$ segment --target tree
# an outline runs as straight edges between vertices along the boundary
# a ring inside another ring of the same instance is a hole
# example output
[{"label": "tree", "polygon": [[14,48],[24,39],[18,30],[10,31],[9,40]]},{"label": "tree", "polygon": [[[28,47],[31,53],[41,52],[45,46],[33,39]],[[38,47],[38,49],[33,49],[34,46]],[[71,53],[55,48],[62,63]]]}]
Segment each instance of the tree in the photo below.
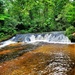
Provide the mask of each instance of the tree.
[{"label": "tree", "polygon": [[55,0],[0,0],[0,21],[2,20],[4,22],[4,26],[2,23],[1,26],[2,26],[0,30],[2,32],[5,34],[10,35],[12,32],[12,34],[15,33],[17,34],[17,32],[27,33],[30,32],[28,33],[33,32],[46,32],[55,31],[66,30],[70,25],[73,26],[75,25],[75,17],[74,19],[75,13],[74,14],[75,10],[75,1],[63,0],[57,0],[59,1]]},{"label": "tree", "polygon": [[4,14],[4,9],[3,2],[0,0],[0,27],[2,23],[3,25],[4,23],[4,17],[6,17],[2,14]]}]

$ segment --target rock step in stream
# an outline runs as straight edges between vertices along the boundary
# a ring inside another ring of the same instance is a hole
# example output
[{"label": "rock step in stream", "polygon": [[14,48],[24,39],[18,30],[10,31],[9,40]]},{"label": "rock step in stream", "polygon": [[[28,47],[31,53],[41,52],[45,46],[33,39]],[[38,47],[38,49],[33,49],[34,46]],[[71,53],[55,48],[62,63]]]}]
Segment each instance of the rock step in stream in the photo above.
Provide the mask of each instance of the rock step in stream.
[{"label": "rock step in stream", "polygon": [[34,34],[36,33],[22,34],[18,34],[11,38],[11,39],[4,41],[0,43],[0,48],[2,48],[10,44],[20,42],[29,44],[32,43],[30,44],[34,43],[35,45],[35,42],[42,42],[51,43],[55,43],[68,44],[72,44],[70,40],[69,40],[67,36],[66,37],[63,31],[58,31],[60,32],[56,32],[42,33],[38,33]]}]

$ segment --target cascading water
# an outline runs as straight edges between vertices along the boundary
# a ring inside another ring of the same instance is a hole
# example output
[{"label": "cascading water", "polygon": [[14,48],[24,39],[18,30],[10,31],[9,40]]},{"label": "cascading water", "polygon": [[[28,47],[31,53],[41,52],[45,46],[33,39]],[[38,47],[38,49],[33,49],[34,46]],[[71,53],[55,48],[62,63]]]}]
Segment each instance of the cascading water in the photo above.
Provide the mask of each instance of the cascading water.
[{"label": "cascading water", "polygon": [[19,42],[33,43],[34,42],[42,42],[55,43],[71,43],[71,41],[67,38],[69,37],[67,37],[61,32],[53,32],[51,33],[43,33],[39,34],[41,33],[37,34],[20,34],[16,35],[14,39],[12,39],[12,41]]},{"label": "cascading water", "polygon": [[[45,33],[29,34],[18,34],[10,39],[6,41],[0,43],[0,48],[4,47],[10,44],[20,42],[24,43],[24,45],[18,46],[19,45],[13,46],[11,48],[11,46],[4,48],[0,50],[0,61],[1,59],[0,64],[1,62],[0,67],[0,75],[8,75],[6,74],[10,75],[13,74],[17,75],[15,74],[31,75],[74,75],[75,73],[74,71],[75,65],[75,45],[65,45],[68,44],[72,44],[70,40],[69,40],[67,36],[65,36],[63,32],[53,32],[49,33]],[[72,72],[69,74],[70,70]],[[58,43],[57,44],[53,44],[54,43]],[[58,44],[59,42],[61,44]],[[52,43],[52,44],[48,44],[51,43]],[[73,71],[74,73],[72,73]],[[11,74],[8,74],[9,73]]]},{"label": "cascading water", "polygon": [[0,43],[0,48],[4,47],[10,44],[17,43],[14,41],[12,41],[15,37],[12,38],[6,41]]},{"label": "cascading water", "polygon": [[2,47],[4,47],[12,43],[20,42],[27,43],[41,42],[54,43],[59,43],[66,44],[70,44],[72,42],[67,38],[69,37],[65,36],[63,32],[52,32],[50,33],[44,33],[30,34],[18,34],[12,38],[8,40],[3,42],[3,45],[0,45],[0,49]]}]

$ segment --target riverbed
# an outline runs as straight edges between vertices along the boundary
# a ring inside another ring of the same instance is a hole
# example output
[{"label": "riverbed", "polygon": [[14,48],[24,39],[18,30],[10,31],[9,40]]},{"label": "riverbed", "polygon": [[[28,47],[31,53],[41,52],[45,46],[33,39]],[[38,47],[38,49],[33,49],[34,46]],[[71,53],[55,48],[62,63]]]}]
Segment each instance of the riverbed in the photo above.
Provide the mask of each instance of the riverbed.
[{"label": "riverbed", "polygon": [[52,44],[46,43],[30,44],[26,44],[16,43],[18,44],[13,44],[5,47],[1,49],[0,50],[0,75],[75,75],[75,44]]}]

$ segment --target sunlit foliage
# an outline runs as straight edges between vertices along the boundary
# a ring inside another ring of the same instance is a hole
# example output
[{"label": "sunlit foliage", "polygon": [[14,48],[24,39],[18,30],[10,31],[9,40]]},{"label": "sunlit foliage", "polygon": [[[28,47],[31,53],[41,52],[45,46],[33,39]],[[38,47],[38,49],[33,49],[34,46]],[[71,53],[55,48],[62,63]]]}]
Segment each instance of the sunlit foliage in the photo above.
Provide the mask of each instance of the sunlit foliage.
[{"label": "sunlit foliage", "polygon": [[69,26],[74,26],[75,22],[75,1],[65,0],[0,0],[0,26],[1,26],[0,30],[0,34],[3,35],[11,35],[19,33],[23,33],[38,32],[43,32],[58,31],[66,30]]}]

